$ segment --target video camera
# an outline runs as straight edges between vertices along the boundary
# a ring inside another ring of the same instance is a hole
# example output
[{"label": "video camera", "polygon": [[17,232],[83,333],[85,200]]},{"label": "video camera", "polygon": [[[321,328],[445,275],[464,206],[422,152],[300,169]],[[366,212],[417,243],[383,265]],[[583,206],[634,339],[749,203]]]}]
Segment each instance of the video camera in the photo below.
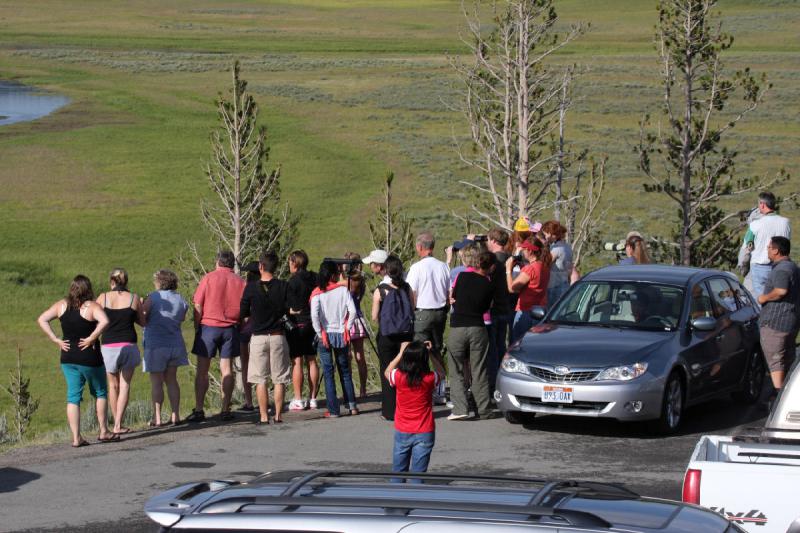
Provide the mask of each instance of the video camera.
[{"label": "video camera", "polygon": [[[476,243],[483,242],[487,242],[488,240],[488,236],[486,235],[473,235],[472,240]],[[467,237],[465,234],[464,238],[466,239]]]}]

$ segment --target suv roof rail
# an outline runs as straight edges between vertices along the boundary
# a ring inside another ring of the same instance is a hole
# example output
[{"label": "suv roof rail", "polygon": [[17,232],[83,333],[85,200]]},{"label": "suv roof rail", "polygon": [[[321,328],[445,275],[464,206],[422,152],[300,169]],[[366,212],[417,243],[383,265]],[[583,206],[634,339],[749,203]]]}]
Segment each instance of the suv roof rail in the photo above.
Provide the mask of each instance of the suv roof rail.
[{"label": "suv roof rail", "polygon": [[249,505],[281,506],[287,511],[294,511],[303,506],[326,507],[376,508],[389,512],[400,512],[404,516],[417,509],[423,509],[439,511],[453,511],[469,513],[491,513],[524,515],[526,519],[547,517],[562,520],[575,527],[599,528],[612,528],[610,523],[594,514],[580,511],[528,505],[496,504],[471,502],[439,501],[413,499],[405,500],[376,499],[342,497],[280,496],[237,496],[211,502],[197,510],[201,513],[237,513]]},{"label": "suv roof rail", "polygon": [[640,495],[618,484],[591,481],[569,480],[561,480],[549,481],[544,479],[516,476],[472,475],[441,473],[381,472],[369,471],[365,472],[353,471],[292,471],[269,473],[257,478],[252,482],[270,479],[274,477],[291,484],[280,495],[285,496],[294,495],[300,488],[312,481],[325,478],[362,478],[391,479],[395,478],[433,480],[450,483],[460,481],[488,481],[504,483],[523,483],[534,484],[544,486],[537,493],[539,503],[543,502],[548,495],[557,490],[581,489],[638,499]]}]

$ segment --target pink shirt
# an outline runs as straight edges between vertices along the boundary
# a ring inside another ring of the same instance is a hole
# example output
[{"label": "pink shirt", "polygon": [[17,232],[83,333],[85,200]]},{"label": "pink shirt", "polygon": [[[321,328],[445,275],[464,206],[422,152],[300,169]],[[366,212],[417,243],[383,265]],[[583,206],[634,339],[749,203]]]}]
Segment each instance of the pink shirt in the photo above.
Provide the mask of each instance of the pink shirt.
[{"label": "pink shirt", "polygon": [[242,278],[234,273],[232,269],[218,266],[216,269],[203,277],[195,292],[193,299],[195,304],[202,306],[201,324],[214,327],[228,327],[236,324],[240,316],[239,312],[241,299],[246,283]]}]

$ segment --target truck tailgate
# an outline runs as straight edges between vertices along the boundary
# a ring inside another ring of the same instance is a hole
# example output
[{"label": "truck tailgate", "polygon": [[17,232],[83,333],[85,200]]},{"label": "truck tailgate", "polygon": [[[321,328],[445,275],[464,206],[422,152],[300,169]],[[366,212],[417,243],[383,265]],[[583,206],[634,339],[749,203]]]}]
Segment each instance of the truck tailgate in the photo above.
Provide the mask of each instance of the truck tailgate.
[{"label": "truck tailgate", "polygon": [[768,444],[734,441],[731,436],[702,436],[692,455],[687,471],[700,470],[699,491],[699,504],[725,516],[751,533],[785,533],[792,522],[800,517],[800,445]]}]

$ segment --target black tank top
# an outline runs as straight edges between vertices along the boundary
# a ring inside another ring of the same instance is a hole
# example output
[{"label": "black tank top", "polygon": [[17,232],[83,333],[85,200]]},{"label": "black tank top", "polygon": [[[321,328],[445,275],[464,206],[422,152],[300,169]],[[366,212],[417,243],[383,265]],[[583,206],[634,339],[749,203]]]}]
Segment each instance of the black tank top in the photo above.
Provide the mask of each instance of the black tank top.
[{"label": "black tank top", "polygon": [[101,355],[99,342],[95,342],[94,345],[82,351],[78,344],[81,338],[86,338],[90,336],[96,327],[97,322],[87,320],[81,316],[79,309],[67,308],[65,312],[59,317],[63,334],[62,339],[70,342],[70,347],[69,351],[61,351],[61,363],[68,364],[75,364],[92,367],[103,366],[103,360]]},{"label": "black tank top", "polygon": [[137,316],[137,312],[131,307],[135,295],[131,294],[131,302],[127,308],[119,309],[113,309],[106,306],[106,302],[104,297],[104,310],[109,320],[109,324],[102,334],[102,344],[123,343],[137,343],[137,334],[134,325]]}]

